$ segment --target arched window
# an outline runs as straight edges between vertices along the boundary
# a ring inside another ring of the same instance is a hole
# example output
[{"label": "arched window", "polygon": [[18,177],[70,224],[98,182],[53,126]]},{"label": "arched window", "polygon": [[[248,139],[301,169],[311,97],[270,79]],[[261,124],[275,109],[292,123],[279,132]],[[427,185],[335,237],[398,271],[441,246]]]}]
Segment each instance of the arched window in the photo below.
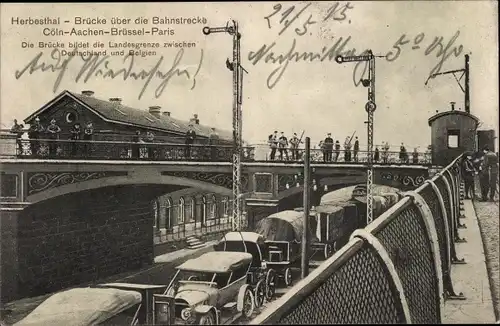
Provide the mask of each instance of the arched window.
[{"label": "arched window", "polygon": [[206,224],[207,216],[207,203],[206,198],[204,195],[202,198],[202,224]]},{"label": "arched window", "polygon": [[180,197],[179,201],[178,214],[178,224],[182,224],[185,223],[185,201],[183,197]]},{"label": "arched window", "polygon": [[184,216],[186,221],[190,222],[194,220],[194,215],[193,211],[195,207],[195,202],[193,198],[190,198],[188,202],[189,203],[185,203],[185,207],[184,212],[185,210],[185,216]]},{"label": "arched window", "polygon": [[173,207],[172,200],[170,197],[166,199],[165,206],[165,227],[166,229],[170,229],[173,227],[172,218],[172,209]]},{"label": "arched window", "polygon": [[216,218],[217,212],[217,203],[216,196],[214,195],[212,195],[210,203],[209,218],[209,219],[213,219]]},{"label": "arched window", "polygon": [[154,228],[159,229],[159,218],[160,214],[159,213],[159,206],[160,206],[157,200],[155,200],[152,202],[153,218],[154,216],[153,226]]}]

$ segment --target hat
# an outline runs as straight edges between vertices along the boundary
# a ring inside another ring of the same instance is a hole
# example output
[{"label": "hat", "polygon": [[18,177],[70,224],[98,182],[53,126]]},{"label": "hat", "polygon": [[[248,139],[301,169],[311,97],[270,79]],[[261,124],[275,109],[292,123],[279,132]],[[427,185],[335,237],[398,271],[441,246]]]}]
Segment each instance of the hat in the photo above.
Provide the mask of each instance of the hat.
[{"label": "hat", "polygon": [[489,151],[489,146],[487,145],[486,144],[483,148],[483,150],[488,151]]},{"label": "hat", "polygon": [[35,120],[37,122],[41,121],[40,120],[39,117],[36,117]]},{"label": "hat", "polygon": [[49,122],[54,123],[57,121],[55,119],[50,119],[52,120]]}]

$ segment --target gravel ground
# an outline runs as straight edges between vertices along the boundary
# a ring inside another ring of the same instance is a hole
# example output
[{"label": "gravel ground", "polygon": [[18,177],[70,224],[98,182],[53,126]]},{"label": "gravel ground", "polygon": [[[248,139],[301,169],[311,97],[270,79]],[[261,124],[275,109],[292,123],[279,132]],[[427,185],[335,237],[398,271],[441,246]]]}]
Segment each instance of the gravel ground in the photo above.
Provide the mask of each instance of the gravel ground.
[{"label": "gravel ground", "polygon": [[498,196],[495,202],[486,202],[474,201],[474,206],[479,223],[486,258],[486,262],[490,283],[490,287],[492,291],[492,296],[496,320],[500,320],[500,277],[499,254],[499,235],[500,231],[499,224],[499,207]]}]

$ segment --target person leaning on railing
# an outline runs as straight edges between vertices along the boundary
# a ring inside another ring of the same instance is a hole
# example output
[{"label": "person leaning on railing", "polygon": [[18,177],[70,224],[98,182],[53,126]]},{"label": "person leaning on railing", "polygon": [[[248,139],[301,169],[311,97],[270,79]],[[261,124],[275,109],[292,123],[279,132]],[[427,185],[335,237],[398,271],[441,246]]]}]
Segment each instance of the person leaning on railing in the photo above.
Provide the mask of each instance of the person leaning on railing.
[{"label": "person leaning on railing", "polygon": [[48,135],[49,140],[51,140],[49,144],[49,155],[54,157],[57,153],[57,149],[58,145],[56,141],[57,140],[59,139],[60,131],[61,133],[61,128],[56,124],[56,120],[52,119],[49,126],[47,127],[46,131]]},{"label": "person leaning on railing", "polygon": [[91,145],[92,147],[91,140],[92,142],[94,132],[94,128],[92,122],[87,122],[87,123],[84,129],[83,136],[83,140],[85,141],[84,146],[84,150],[85,156],[89,156],[91,151]]},{"label": "person leaning on railing", "polygon": [[45,130],[43,126],[40,122],[39,116],[35,118],[35,123],[30,125],[30,127],[28,131],[28,136],[30,140],[30,144],[31,154],[35,156],[39,154],[40,144],[39,140],[41,136]]},{"label": "person leaning on railing", "polygon": [[21,124],[17,124],[17,119],[14,119],[14,124],[11,129],[10,132],[17,135],[16,142],[18,147],[19,155],[22,155],[23,153],[23,148],[21,138],[24,133],[23,128],[25,127]]}]

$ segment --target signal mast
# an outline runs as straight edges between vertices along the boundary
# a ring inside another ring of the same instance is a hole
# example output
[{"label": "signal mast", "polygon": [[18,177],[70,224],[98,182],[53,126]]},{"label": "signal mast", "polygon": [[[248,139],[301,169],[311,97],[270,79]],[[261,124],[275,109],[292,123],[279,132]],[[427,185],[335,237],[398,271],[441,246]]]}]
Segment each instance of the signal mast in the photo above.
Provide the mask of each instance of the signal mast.
[{"label": "signal mast", "polygon": [[[426,81],[424,85],[427,85],[430,79],[434,79],[436,76],[449,74],[453,74],[453,75],[459,86],[464,93],[465,96],[464,101],[464,108],[466,113],[470,113],[470,102],[469,79],[469,55],[465,54],[465,65],[463,69],[454,70],[443,72],[431,74]],[[463,88],[460,82],[463,77],[465,77],[465,85]],[[457,79],[456,73],[460,73],[461,71],[462,75]]]},{"label": "signal mast", "polygon": [[238,30],[238,23],[233,20],[227,23],[225,27],[214,27],[216,28],[204,27],[202,31],[204,35],[208,35],[212,33],[226,33],[233,36],[233,61],[226,60],[226,67],[233,72],[233,158],[233,201],[232,205],[233,209],[233,219],[232,217],[233,230],[240,231],[242,227],[243,204],[242,206],[243,197],[241,177],[242,143],[242,113],[241,109],[242,99],[242,93],[243,71],[245,71],[241,65],[240,44],[241,35]]},{"label": "signal mast", "polygon": [[340,64],[347,62],[353,62],[368,61],[368,79],[362,79],[361,81],[364,87],[368,87],[368,100],[365,106],[368,115],[367,128],[367,136],[368,140],[367,151],[368,153],[367,164],[367,225],[373,221],[373,129],[374,111],[376,110],[375,93],[375,57],[370,49],[368,50],[366,55],[354,56],[342,56],[340,55],[335,58],[336,62]]}]

